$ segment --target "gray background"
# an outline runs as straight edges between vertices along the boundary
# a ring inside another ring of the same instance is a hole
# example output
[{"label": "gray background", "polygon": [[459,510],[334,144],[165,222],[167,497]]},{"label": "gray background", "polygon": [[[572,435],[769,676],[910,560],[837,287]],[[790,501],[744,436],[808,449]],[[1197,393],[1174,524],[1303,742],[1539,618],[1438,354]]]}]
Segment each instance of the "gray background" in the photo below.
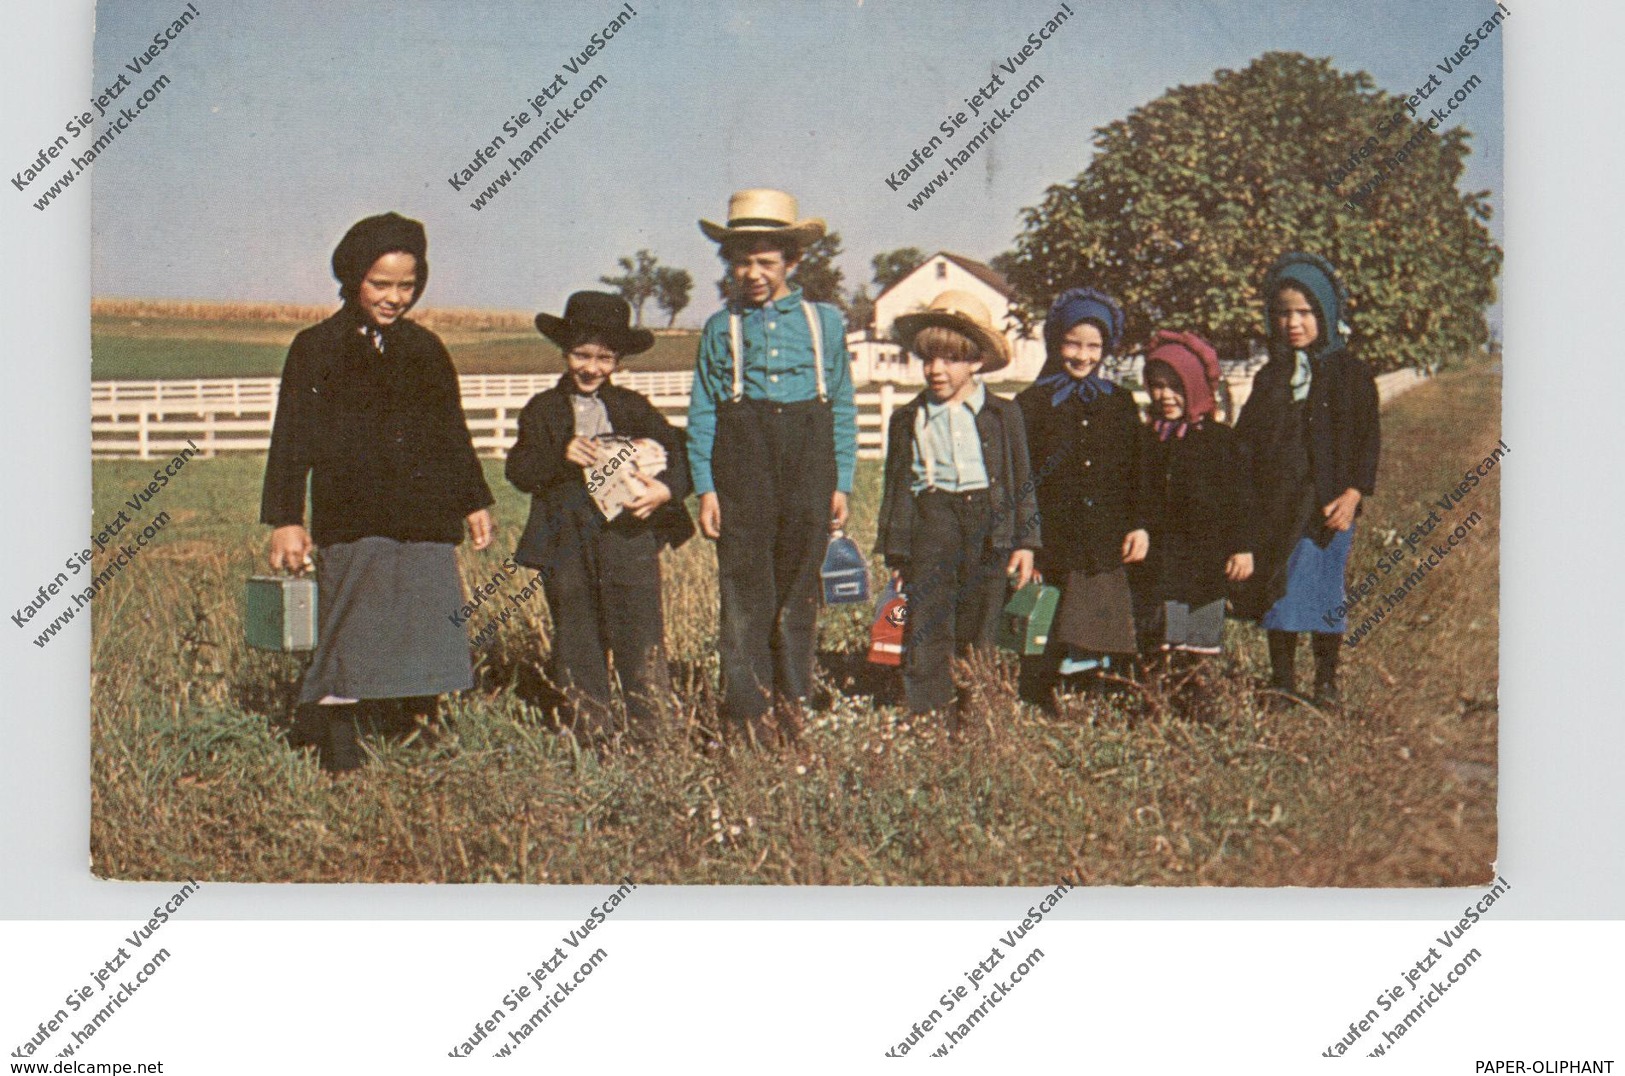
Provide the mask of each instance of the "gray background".
[{"label": "gray background", "polygon": [[[1625,785],[1616,774],[1625,752],[1617,671],[1625,661],[1619,545],[1618,412],[1625,386],[1616,335],[1622,210],[1617,192],[1603,185],[1625,165],[1608,103],[1625,99],[1625,81],[1612,51],[1625,20],[1602,2],[1515,5],[1505,33],[1506,160],[1505,381],[1503,501],[1500,870],[1514,888],[1495,914],[1518,919],[1617,918],[1625,907]],[[88,441],[90,193],[83,178],[44,213],[14,191],[1,198],[5,386],[0,437],[7,466],[0,599],[8,613],[83,544],[91,521]],[[0,917],[19,919],[142,919],[175,885],[97,881],[88,873],[88,622],[78,620],[43,650],[13,626],[0,633],[0,728]],[[197,918],[524,918],[574,915],[602,887],[217,885],[185,910]],[[87,4],[11,4],[3,48],[0,142],[7,168],[19,166],[82,102],[90,77],[92,13]],[[1175,890],[1105,888],[1078,893],[1057,911],[1076,918],[1433,919],[1458,915],[1468,890]],[[993,889],[646,888],[627,914],[635,918],[1005,918],[1027,896]]]}]

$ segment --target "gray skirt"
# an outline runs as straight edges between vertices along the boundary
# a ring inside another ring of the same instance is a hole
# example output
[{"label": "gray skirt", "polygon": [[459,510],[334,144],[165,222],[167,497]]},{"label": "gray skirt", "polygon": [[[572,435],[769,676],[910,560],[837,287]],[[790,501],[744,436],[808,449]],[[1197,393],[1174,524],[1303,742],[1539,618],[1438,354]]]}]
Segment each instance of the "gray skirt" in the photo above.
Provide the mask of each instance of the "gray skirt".
[{"label": "gray skirt", "polygon": [[1216,655],[1222,652],[1225,606],[1225,599],[1221,597],[1201,606],[1193,607],[1184,602],[1170,600],[1162,602],[1163,648],[1201,654]]},{"label": "gray skirt", "polygon": [[431,695],[473,687],[470,651],[466,630],[449,619],[465,602],[452,543],[406,542],[371,536],[325,547],[317,552],[319,641],[301,689],[300,703],[316,702],[329,695],[357,700]]},{"label": "gray skirt", "polygon": [[1077,569],[1068,573],[1052,634],[1073,649],[1093,653],[1133,653],[1138,649],[1132,599],[1126,571],[1120,566],[1092,574]]}]

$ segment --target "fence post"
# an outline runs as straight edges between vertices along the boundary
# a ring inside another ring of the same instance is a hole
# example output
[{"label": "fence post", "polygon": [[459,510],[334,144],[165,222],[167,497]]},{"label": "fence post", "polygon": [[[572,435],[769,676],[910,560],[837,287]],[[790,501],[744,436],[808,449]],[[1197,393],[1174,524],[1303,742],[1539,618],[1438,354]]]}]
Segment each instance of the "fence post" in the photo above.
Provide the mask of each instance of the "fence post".
[{"label": "fence post", "polygon": [[888,448],[889,424],[894,404],[894,385],[888,381],[881,384],[880,393],[880,422],[881,444],[881,458],[884,462]]},{"label": "fence post", "polygon": [[148,444],[149,410],[143,406],[138,413],[138,429],[137,434],[138,458],[144,460],[150,458]]}]

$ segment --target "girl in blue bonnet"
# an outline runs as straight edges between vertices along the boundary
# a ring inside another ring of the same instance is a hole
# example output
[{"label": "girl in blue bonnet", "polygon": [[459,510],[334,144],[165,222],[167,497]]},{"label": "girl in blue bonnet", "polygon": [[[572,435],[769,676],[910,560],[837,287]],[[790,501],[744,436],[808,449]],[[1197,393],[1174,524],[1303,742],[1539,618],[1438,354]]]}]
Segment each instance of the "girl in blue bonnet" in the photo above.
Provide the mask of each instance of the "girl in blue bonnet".
[{"label": "girl in blue bonnet", "polygon": [[1269,361],[1259,373],[1236,425],[1257,507],[1251,544],[1256,560],[1254,576],[1231,595],[1237,614],[1257,619],[1268,633],[1273,688],[1296,694],[1295,660],[1301,633],[1310,632],[1315,664],[1314,699],[1325,707],[1338,703],[1337,666],[1346,621],[1338,613],[1345,596],[1345,569],[1361,502],[1374,493],[1380,443],[1378,400],[1374,377],[1366,364],[1350,352],[1346,339],[1347,298],[1332,266],[1321,257],[1304,253],[1287,253],[1270,268],[1262,288],[1268,316]]},{"label": "girl in blue bonnet", "polygon": [[1145,473],[1141,458],[1140,415],[1131,393],[1100,376],[1101,364],[1121,346],[1124,323],[1123,309],[1113,298],[1088,287],[1065,290],[1051,306],[1045,325],[1046,362],[1034,384],[1016,396],[1028,430],[1030,457],[1045,540],[1037,564],[1047,582],[1061,586],[1062,600],[1044,655],[1023,659],[1020,687],[1023,700],[1048,708],[1053,706],[1053,693],[1062,675],[1103,669],[1134,654],[1137,645],[1132,601],[1125,565],[1144,560],[1150,543],[1142,515]]}]

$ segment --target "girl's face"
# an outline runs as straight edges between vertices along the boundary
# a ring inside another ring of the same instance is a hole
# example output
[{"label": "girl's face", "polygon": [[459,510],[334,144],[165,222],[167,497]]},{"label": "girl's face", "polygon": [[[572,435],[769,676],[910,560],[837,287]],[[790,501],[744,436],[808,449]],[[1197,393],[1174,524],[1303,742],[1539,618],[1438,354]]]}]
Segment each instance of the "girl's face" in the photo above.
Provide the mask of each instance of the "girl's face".
[{"label": "girl's face", "polygon": [[1292,348],[1302,350],[1313,344],[1319,335],[1318,319],[1313,306],[1305,295],[1296,288],[1286,287],[1279,290],[1273,302],[1272,316],[1277,334]]},{"label": "girl's face", "polygon": [[589,395],[597,391],[618,367],[619,354],[596,340],[588,340],[571,349],[565,356],[569,375],[578,392]]},{"label": "girl's face", "polygon": [[1062,337],[1060,352],[1063,365],[1070,377],[1081,379],[1087,377],[1097,369],[1102,360],[1104,352],[1103,338],[1099,327],[1090,321],[1081,321],[1069,329]]},{"label": "girl's face", "polygon": [[388,326],[396,322],[411,304],[417,288],[416,259],[411,253],[393,252],[379,257],[363,276],[356,294],[357,304],[369,322],[380,327]]},{"label": "girl's face", "polygon": [[1186,402],[1181,383],[1175,374],[1165,366],[1156,364],[1146,373],[1146,381],[1151,400],[1152,418],[1175,421],[1185,417]]}]

